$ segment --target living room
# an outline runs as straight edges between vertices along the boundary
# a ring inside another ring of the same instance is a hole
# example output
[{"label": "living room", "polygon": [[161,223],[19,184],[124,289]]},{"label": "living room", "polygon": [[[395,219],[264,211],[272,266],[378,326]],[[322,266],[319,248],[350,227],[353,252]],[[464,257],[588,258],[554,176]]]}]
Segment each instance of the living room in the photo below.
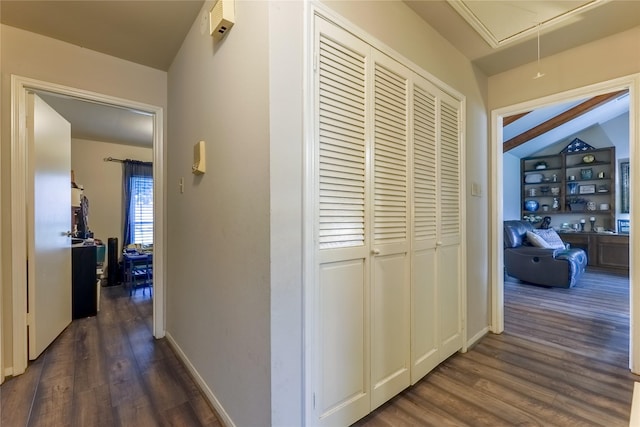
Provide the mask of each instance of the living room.
[{"label": "living room", "polygon": [[623,91],[551,105],[525,114],[512,121],[507,118],[504,130],[505,151],[503,155],[504,178],[503,183],[504,220],[527,220],[536,228],[550,228],[558,232],[563,241],[574,248],[582,248],[588,256],[588,268],[618,274],[628,274],[629,194],[629,92]]}]

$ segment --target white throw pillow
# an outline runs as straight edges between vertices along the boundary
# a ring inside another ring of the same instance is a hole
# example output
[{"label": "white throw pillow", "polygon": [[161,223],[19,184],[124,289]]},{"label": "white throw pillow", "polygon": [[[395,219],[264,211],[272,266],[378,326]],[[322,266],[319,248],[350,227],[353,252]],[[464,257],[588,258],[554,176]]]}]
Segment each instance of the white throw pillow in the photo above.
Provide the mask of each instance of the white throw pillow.
[{"label": "white throw pillow", "polygon": [[551,248],[551,246],[540,236],[535,233],[536,232],[527,231],[526,233],[526,237],[529,242],[535,247],[542,248]]},{"label": "white throw pillow", "polygon": [[552,229],[537,229],[533,231],[537,236],[541,237],[548,245],[548,247],[555,249],[565,249],[565,245],[564,243],[556,231]]}]

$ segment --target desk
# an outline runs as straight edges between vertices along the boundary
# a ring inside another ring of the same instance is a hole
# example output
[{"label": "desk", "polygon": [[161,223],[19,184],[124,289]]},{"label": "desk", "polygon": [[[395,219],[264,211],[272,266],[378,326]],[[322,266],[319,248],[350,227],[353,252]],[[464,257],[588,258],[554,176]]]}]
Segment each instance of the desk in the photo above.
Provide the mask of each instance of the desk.
[{"label": "desk", "polygon": [[128,286],[130,291],[130,297],[133,293],[133,291],[139,288],[143,288],[143,296],[146,292],[146,288],[149,287],[151,294],[151,290],[153,282],[153,253],[124,252],[123,257],[123,263],[125,286]]},{"label": "desk", "polygon": [[584,249],[588,256],[588,266],[618,273],[628,274],[629,270],[629,235],[589,232],[560,232],[559,235],[564,242],[570,243],[571,247]]}]

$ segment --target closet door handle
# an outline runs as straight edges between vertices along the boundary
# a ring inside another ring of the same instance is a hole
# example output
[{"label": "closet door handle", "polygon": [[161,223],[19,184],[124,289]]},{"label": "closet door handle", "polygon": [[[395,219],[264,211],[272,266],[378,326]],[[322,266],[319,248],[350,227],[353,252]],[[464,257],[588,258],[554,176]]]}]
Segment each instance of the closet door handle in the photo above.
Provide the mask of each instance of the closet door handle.
[{"label": "closet door handle", "polygon": [[436,244],[436,246],[442,246],[443,242],[442,244],[442,241],[437,241]]},{"label": "closet door handle", "polygon": [[371,254],[374,255],[378,255],[380,254],[380,250],[378,249],[373,249],[372,251],[371,249]]}]

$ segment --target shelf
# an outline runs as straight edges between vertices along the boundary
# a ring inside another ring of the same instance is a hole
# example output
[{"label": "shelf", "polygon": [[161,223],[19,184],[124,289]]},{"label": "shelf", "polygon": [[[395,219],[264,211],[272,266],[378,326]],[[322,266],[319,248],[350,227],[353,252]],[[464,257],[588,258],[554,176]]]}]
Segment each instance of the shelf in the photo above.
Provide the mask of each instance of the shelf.
[{"label": "shelf", "polygon": [[547,171],[561,171],[562,169],[562,167],[554,167],[554,168],[534,169],[528,169],[523,172],[525,173],[543,173]]},{"label": "shelf", "polygon": [[[613,227],[615,222],[615,185],[616,166],[615,147],[590,150],[586,152],[562,153],[521,159],[521,208],[522,215],[551,216],[553,221],[553,216],[566,215],[570,214],[573,222],[581,216],[596,216],[607,227]],[[586,202],[593,202],[598,207],[602,204],[609,204],[610,210],[578,211],[569,211],[569,199],[582,199]],[[523,209],[526,200],[536,200],[540,206],[537,211],[532,212]],[[533,174],[540,174],[545,179],[540,182],[525,182],[526,177]],[[542,193],[539,188],[559,188],[560,194]],[[586,154],[591,154],[595,157],[595,161],[586,164],[582,160]],[[581,172],[585,169],[591,169],[591,179],[583,179]],[[562,208],[555,210],[550,209],[555,198]],[[535,169],[535,164],[546,163],[547,169]],[[594,190],[594,193],[580,193],[580,189],[585,190]],[[542,211],[542,205],[550,206],[548,211]],[[569,187],[574,187],[575,194],[569,194]],[[536,188],[536,194],[531,196],[527,193]],[[606,192],[597,192],[598,188],[607,188]],[[556,180],[552,182],[552,176],[556,176]],[[576,178],[569,181],[568,176]],[[597,178],[601,174],[606,178]]]}]

